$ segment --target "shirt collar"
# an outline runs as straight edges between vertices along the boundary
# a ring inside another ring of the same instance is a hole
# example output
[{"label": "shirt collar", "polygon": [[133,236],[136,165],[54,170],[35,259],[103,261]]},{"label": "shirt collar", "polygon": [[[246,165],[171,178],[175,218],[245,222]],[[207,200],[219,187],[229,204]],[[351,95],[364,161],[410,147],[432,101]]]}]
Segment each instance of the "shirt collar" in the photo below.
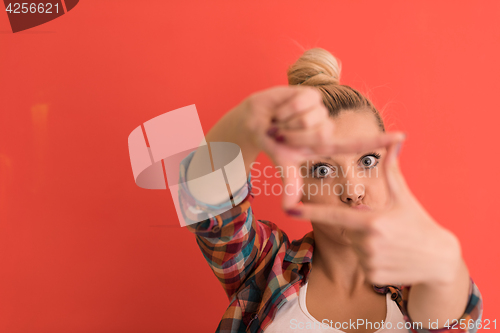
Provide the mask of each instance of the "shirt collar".
[{"label": "shirt collar", "polygon": [[298,264],[312,263],[312,258],[314,247],[314,238],[313,231],[310,231],[301,238],[302,239],[292,241],[289,247],[286,252],[285,259],[283,260]]}]

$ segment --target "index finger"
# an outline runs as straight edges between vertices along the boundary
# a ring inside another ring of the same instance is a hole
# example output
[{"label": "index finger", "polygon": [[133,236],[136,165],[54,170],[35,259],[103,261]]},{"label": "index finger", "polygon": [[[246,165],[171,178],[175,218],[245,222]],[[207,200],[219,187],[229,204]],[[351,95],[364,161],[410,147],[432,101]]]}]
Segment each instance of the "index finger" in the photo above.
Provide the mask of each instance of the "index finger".
[{"label": "index finger", "polygon": [[325,155],[330,155],[342,153],[355,153],[377,148],[388,147],[398,142],[404,141],[406,135],[402,132],[389,132],[370,137],[351,139],[336,138],[334,135],[326,138],[323,142],[318,142],[314,150]]},{"label": "index finger", "polygon": [[297,87],[296,93],[290,98],[276,109],[275,115],[277,122],[283,122],[288,120],[297,114],[306,112],[318,107],[318,106],[322,106],[326,109],[323,104],[321,94],[317,89],[310,87],[305,86],[303,87]]},{"label": "index finger", "polygon": [[300,219],[306,219],[316,223],[328,225],[336,225],[344,227],[347,229],[362,231],[368,231],[370,224],[370,222],[375,215],[373,212],[361,211],[357,211],[352,208],[340,207],[336,207],[329,205],[308,203],[298,206],[296,206],[286,212],[291,216]]}]

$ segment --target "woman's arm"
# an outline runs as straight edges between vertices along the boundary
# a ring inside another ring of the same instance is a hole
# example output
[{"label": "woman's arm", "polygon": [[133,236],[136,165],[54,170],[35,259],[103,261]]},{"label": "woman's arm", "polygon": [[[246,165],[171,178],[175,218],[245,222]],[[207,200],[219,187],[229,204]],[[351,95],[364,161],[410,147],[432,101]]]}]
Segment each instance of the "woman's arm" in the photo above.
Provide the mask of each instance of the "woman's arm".
[{"label": "woman's arm", "polygon": [[440,237],[438,232],[434,241],[438,243],[433,246],[431,241],[428,245],[430,251],[441,254],[439,266],[444,268],[439,274],[441,278],[417,283],[410,286],[403,286],[400,306],[407,322],[412,323],[422,323],[421,327],[426,330],[421,332],[444,332],[449,331],[461,333],[472,333],[478,330],[478,320],[482,315],[483,307],[482,296],[478,288],[470,276],[466,265],[461,255],[459,241],[454,235],[447,231]]},{"label": "woman's arm", "polygon": [[[245,100],[222,117],[207,134],[205,139],[209,146],[211,142],[229,142],[234,143],[240,147],[245,165],[246,179],[249,176],[252,164],[256,159],[261,150],[255,142],[254,137],[255,133],[250,129],[248,119],[250,115],[249,101]],[[198,200],[208,204],[217,205],[222,203],[227,200],[227,191],[217,192],[214,188],[196,187],[191,184],[189,186],[190,193]],[[206,172],[208,159],[206,157],[206,150],[199,150],[198,149],[194,155],[187,171],[187,181],[191,180],[203,175]],[[243,187],[246,183],[241,179],[241,183],[237,184],[237,188]]]},{"label": "woman's arm", "polygon": [[202,253],[230,299],[240,287],[253,268],[256,261],[258,252],[262,245],[260,222],[255,219],[251,205],[254,198],[251,191],[250,172],[252,164],[260,153],[260,149],[254,142],[252,132],[248,125],[249,102],[245,100],[222,117],[207,134],[205,139],[208,145],[212,142],[229,142],[237,144],[241,150],[245,166],[247,181],[237,186],[240,190],[235,193],[231,193],[234,200],[240,204],[233,208],[231,202],[227,202],[228,191],[219,192],[214,188],[194,186],[188,182],[206,173],[207,151],[200,149],[190,154],[181,164],[179,199],[186,220],[201,221],[196,215],[191,218],[191,212],[205,212],[227,210],[223,213],[200,222],[187,225],[187,229],[196,235],[196,239]]},{"label": "woman's arm", "polygon": [[191,154],[181,163],[181,185],[179,192],[179,199],[185,219],[198,221],[196,213],[212,210],[218,207],[227,207],[228,209],[223,213],[200,222],[186,225],[187,229],[196,235],[197,242],[203,255],[224,289],[229,299],[231,299],[254,269],[262,251],[263,246],[268,240],[261,236],[265,234],[273,235],[274,242],[272,247],[267,247],[266,255],[273,256],[283,241],[283,236],[278,228],[270,228],[255,219],[251,206],[254,197],[251,191],[251,185],[250,178],[246,185],[248,191],[241,189],[234,194],[234,199],[242,202],[235,207],[231,207],[231,202],[224,203],[219,205],[208,205],[194,199],[185,183],[182,182],[185,177],[185,171],[188,167],[193,155]]},{"label": "woman's arm", "polygon": [[[412,320],[418,322],[422,322],[424,328],[436,329],[445,327],[445,325],[453,325],[455,320],[459,320],[473,310],[469,305],[473,293],[473,282],[470,277],[467,266],[461,256],[459,241],[452,235],[442,237],[442,243],[451,245],[439,248],[442,244],[437,244],[435,250],[447,254],[448,258],[444,257],[441,267],[451,267],[442,271],[441,280],[437,281],[430,281],[414,284],[408,294],[408,313]],[[467,320],[472,319],[476,320],[479,318],[467,318]],[[448,243],[443,239],[451,239]],[[480,301],[480,295],[475,295],[477,297]]]}]

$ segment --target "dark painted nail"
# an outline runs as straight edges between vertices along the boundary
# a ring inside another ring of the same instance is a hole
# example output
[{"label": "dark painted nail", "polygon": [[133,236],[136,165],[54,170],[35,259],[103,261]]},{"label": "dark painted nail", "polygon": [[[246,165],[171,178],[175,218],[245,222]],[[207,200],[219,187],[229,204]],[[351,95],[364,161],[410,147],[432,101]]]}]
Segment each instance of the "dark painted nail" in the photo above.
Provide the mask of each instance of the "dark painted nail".
[{"label": "dark painted nail", "polygon": [[267,131],[267,135],[271,137],[274,137],[276,134],[278,130],[279,129],[275,126],[273,126]]},{"label": "dark painted nail", "polygon": [[281,143],[285,141],[285,137],[283,135],[279,135],[275,137],[275,139],[277,142],[281,142]]},{"label": "dark painted nail", "polygon": [[286,212],[288,215],[297,216],[301,216],[301,212],[299,210],[293,209],[288,209],[290,210],[286,210]]}]

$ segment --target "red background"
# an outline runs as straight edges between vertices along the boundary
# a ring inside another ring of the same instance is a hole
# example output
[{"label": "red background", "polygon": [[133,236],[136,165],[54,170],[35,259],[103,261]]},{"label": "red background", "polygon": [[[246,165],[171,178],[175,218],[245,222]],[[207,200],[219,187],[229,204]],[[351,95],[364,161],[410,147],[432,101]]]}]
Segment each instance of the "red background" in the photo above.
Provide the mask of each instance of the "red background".
[{"label": "red background", "polygon": [[[337,55],[343,63],[342,81],[368,94],[384,113],[389,130],[403,130],[409,134],[401,155],[403,171],[412,190],[435,219],[459,236],[469,270],[484,296],[484,319],[500,319],[498,276],[500,216],[498,209],[499,168],[500,159],[498,149],[500,48],[499,1],[482,1],[479,6],[451,1],[421,1],[411,4],[398,1],[259,1],[81,1],[69,14],[25,32],[12,34],[5,11],[0,18],[0,332],[213,332],[228,303],[223,291],[199,251],[193,235],[179,226],[169,191],[144,190],[135,185],[126,144],[129,133],[140,124],[162,113],[195,103],[205,132],[226,112],[250,94],[286,82],[286,70],[305,49],[319,46]],[[277,222],[294,240],[310,229],[310,224],[290,221],[279,209],[280,197],[255,197],[255,216]],[[270,163],[263,155],[260,162]]]}]

